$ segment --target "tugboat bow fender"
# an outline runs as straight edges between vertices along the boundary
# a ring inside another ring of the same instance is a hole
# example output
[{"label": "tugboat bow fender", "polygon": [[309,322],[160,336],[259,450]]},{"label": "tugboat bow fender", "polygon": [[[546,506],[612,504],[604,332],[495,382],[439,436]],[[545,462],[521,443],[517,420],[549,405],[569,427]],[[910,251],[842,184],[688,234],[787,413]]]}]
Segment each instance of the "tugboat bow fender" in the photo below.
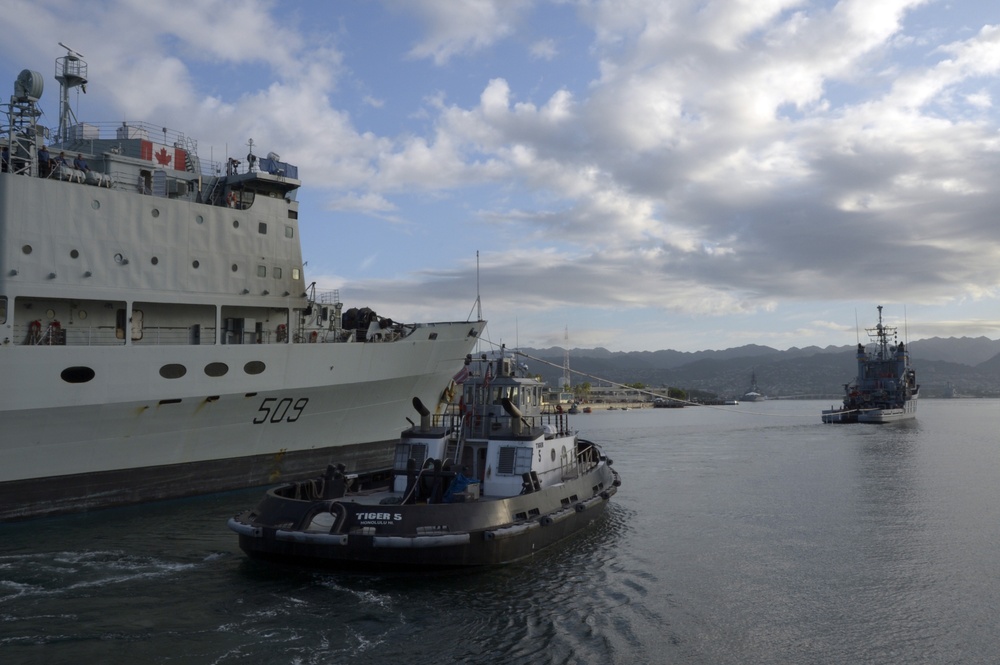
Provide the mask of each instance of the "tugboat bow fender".
[{"label": "tugboat bow fender", "polygon": [[487,540],[496,540],[508,538],[521,535],[542,525],[537,521],[533,521],[525,523],[513,525],[490,530],[484,532],[484,538]]},{"label": "tugboat bow fender", "polygon": [[577,512],[583,512],[601,503],[606,500],[604,496],[599,495],[575,504],[575,508]]},{"label": "tugboat bow fender", "polygon": [[254,538],[260,538],[262,535],[263,529],[259,527],[254,527],[240,521],[233,517],[228,520],[228,527],[239,535]]},{"label": "tugboat bow fender", "polygon": [[275,539],[281,541],[306,544],[323,545],[332,545],[345,546],[348,542],[348,536],[345,534],[336,534],[308,533],[299,531],[275,530]]},{"label": "tugboat bow fender", "polygon": [[401,536],[374,536],[372,544],[377,548],[421,548],[463,545],[470,544],[470,533],[463,533],[428,536],[415,536],[411,537]]},{"label": "tugboat bow fender", "polygon": [[543,526],[549,526],[564,520],[571,516],[577,510],[570,508],[566,508],[541,517],[540,522]]}]

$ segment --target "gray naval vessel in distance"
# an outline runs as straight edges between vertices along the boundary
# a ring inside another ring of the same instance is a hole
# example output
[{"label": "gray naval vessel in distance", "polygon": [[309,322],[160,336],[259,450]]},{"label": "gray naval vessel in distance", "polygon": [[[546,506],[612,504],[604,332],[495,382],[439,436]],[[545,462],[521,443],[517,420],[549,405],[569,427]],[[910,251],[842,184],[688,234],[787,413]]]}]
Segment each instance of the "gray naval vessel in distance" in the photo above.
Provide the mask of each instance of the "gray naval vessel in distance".
[{"label": "gray naval vessel in distance", "polygon": [[854,380],[844,386],[845,395],[841,406],[822,411],[821,418],[823,423],[865,423],[882,424],[915,419],[920,387],[917,382],[915,369],[911,366],[909,352],[905,343],[896,339],[897,328],[883,324],[882,311],[884,306],[878,305],[878,322],[875,327],[866,329],[871,341],[867,346],[859,342],[856,353],[857,365],[857,375]]},{"label": "gray naval vessel in distance", "polygon": [[337,292],[319,293],[305,282],[300,242],[297,168],[273,153],[245,158],[215,165],[199,158],[196,141],[183,134],[141,122],[78,123],[69,103],[69,92],[87,85],[87,62],[63,44],[67,54],[55,59],[55,77],[61,86],[57,134],[39,124],[43,78],[37,71],[22,70],[0,121],[3,167],[0,177],[0,389],[0,522],[266,484],[310,475],[334,457],[353,475],[391,468],[392,453],[414,397],[441,409],[450,383],[484,328],[483,320],[402,324],[362,306],[345,308]]}]

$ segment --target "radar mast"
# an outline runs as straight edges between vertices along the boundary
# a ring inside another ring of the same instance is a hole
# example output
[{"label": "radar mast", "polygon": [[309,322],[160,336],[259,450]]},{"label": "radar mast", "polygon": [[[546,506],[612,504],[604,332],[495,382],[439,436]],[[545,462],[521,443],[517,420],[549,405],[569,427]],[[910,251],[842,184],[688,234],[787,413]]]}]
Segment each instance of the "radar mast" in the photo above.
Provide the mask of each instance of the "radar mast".
[{"label": "radar mast", "polygon": [[66,49],[66,55],[56,59],[55,78],[60,84],[60,103],[59,126],[57,139],[61,144],[69,141],[71,128],[78,123],[69,101],[69,93],[72,88],[78,87],[86,94],[87,74],[87,63],[83,60],[83,56],[60,41],[60,46]]}]

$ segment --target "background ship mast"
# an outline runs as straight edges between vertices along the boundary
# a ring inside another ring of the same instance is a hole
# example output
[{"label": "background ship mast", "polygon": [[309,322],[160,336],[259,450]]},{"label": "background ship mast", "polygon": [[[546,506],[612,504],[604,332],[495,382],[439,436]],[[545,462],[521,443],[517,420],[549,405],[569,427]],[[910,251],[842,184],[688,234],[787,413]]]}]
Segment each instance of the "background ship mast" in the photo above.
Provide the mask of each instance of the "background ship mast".
[{"label": "background ship mast", "polygon": [[565,344],[564,351],[563,375],[561,381],[561,389],[564,391],[568,391],[571,384],[569,362],[568,335],[568,326],[566,326],[564,334],[564,340]]}]

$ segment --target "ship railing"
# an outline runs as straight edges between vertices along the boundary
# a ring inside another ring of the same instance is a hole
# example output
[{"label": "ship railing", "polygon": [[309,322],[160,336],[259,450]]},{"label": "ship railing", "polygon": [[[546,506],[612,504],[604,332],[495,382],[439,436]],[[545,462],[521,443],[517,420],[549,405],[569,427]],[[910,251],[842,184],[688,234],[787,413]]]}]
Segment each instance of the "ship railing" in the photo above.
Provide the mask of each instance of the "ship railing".
[{"label": "ship railing", "polygon": [[[94,326],[74,324],[63,326],[48,324],[42,327],[31,322],[13,325],[13,341],[14,345],[102,346],[125,345],[121,329],[114,326]],[[133,338],[129,343],[134,346],[162,346],[211,345],[216,343],[216,328],[196,325],[182,326],[145,326],[141,329],[141,336]],[[224,331],[220,344],[233,345],[287,344],[287,337],[276,330],[264,329],[259,331]],[[362,339],[355,330],[301,330],[293,335],[293,343],[351,343]],[[403,336],[399,333],[386,331],[385,337],[368,342],[390,342]]]},{"label": "ship railing", "polygon": [[[487,438],[501,434],[509,434],[511,430],[511,417],[506,414],[483,413],[483,409],[475,407],[461,424],[468,438]],[[523,428],[525,432],[548,425],[552,425],[556,436],[564,436],[570,434],[567,414],[554,412],[537,415],[530,415],[522,416]],[[459,423],[447,423],[446,426],[457,427]]]},{"label": "ship railing", "polygon": [[[14,325],[14,344],[25,345],[92,346],[122,346],[126,343],[121,334],[121,330],[113,326],[90,326],[74,325],[64,326],[49,324],[45,327],[41,328],[32,323]],[[215,328],[201,328],[197,334],[192,327],[143,327],[141,338],[131,340],[131,344],[137,346],[214,344]]]},{"label": "ship railing", "polygon": [[196,140],[178,131],[140,121],[79,123],[69,128],[69,136],[62,142],[53,142],[50,146],[50,151],[87,152],[92,155],[96,154],[95,141],[102,141],[106,146],[108,141],[144,140],[159,145],[182,149],[188,157],[184,168],[193,168],[195,173],[205,176],[218,176],[223,173],[224,162],[200,159],[197,153],[198,145]]},{"label": "ship railing", "polygon": [[50,323],[43,328],[33,323],[13,325],[14,343],[18,345],[67,346],[95,346],[124,345],[124,340],[117,339],[115,327],[85,326],[78,326],[64,327]]}]

